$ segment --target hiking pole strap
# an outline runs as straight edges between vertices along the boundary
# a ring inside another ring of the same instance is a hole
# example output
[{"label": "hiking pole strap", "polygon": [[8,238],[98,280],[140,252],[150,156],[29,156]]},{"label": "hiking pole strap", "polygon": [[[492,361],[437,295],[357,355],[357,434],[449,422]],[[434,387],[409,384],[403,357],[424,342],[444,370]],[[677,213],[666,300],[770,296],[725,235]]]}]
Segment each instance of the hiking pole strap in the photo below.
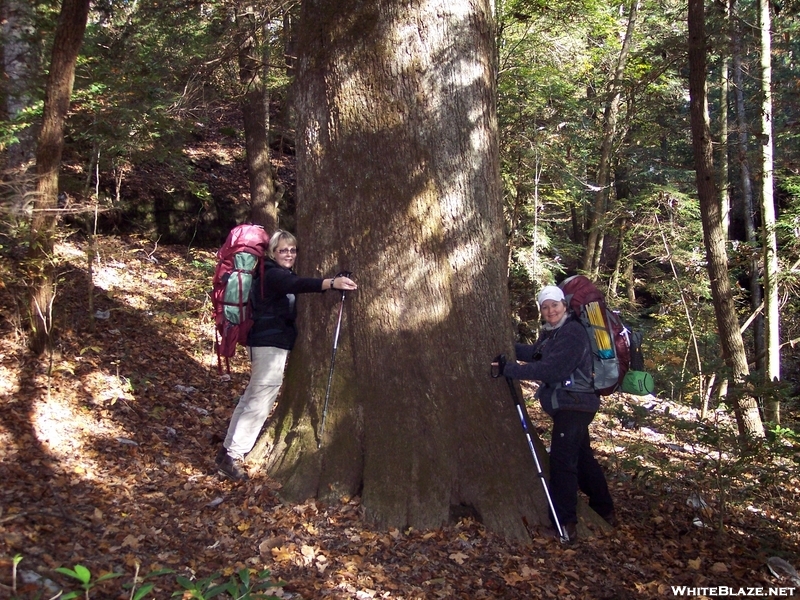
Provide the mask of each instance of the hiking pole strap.
[{"label": "hiking pole strap", "polygon": [[219,336],[219,332],[215,329],[215,339],[214,348],[217,355],[217,364],[218,374],[223,378],[226,374],[229,379],[230,377],[230,370],[229,359],[226,355],[225,360],[225,373],[223,373],[222,358],[223,358],[218,350],[220,342]]}]

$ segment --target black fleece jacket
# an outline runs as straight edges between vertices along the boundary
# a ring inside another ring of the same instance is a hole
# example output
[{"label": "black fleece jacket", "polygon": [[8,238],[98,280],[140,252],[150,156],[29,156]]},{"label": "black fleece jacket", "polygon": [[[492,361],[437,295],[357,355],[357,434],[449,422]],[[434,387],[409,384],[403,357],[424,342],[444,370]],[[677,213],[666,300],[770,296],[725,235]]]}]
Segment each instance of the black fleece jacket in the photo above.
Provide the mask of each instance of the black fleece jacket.
[{"label": "black fleece jacket", "polygon": [[590,377],[593,363],[590,344],[585,327],[574,317],[569,317],[559,328],[549,330],[545,329],[533,345],[515,344],[516,358],[524,363],[509,362],[505,367],[503,374],[513,379],[534,380],[541,382],[536,395],[546,413],[552,415],[558,410],[571,410],[595,412],[599,409],[600,399],[597,394],[571,391],[568,383],[573,373],[578,370]]},{"label": "black fleece jacket", "polygon": [[254,322],[248,334],[247,342],[248,346],[263,347],[268,346],[291,350],[297,338],[297,331],[295,322],[297,314],[296,303],[296,295],[304,293],[321,293],[323,282],[322,278],[303,278],[296,275],[293,270],[281,266],[271,259],[264,259],[263,286],[260,274],[254,278],[251,289],[251,299],[253,310]]}]

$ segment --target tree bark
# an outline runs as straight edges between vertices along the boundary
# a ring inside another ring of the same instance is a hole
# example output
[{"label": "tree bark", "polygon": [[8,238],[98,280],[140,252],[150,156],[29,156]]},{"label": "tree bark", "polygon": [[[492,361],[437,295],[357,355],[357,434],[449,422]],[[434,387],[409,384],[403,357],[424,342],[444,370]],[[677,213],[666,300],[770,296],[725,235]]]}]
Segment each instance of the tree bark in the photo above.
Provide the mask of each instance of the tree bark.
[{"label": "tree bark", "polygon": [[266,24],[265,16],[255,14],[253,7],[248,11],[237,16],[237,25],[239,36],[238,60],[240,81],[244,90],[241,105],[244,127],[251,205],[250,220],[265,227],[269,231],[274,231],[278,224],[276,189],[271,166],[269,140],[269,91],[268,86],[269,46],[264,36],[259,35],[259,29]]},{"label": "tree bark", "polygon": [[[761,261],[755,249],[759,245],[749,160],[748,157],[749,131],[745,108],[744,91],[745,86],[742,61],[740,18],[734,18],[730,27],[733,50],[733,67],[735,90],[738,137],[737,153],[740,170],[740,193],[738,205],[735,211],[736,221],[744,228],[744,238],[753,250],[750,257],[748,287],[750,294],[750,307],[755,312],[763,300],[761,277],[760,279]],[[764,315],[758,312],[753,324],[753,347],[756,369],[762,369],[765,354],[764,343]],[[735,0],[731,0],[729,7],[731,16],[735,16]]]},{"label": "tree bark", "polygon": [[626,220],[624,217],[619,220],[617,227],[617,245],[615,255],[614,267],[609,280],[608,293],[608,298],[616,298],[618,293],[618,287],[622,272],[623,266],[626,260],[629,262],[633,260],[631,256],[625,257],[624,253],[625,249],[625,236]]},{"label": "tree bark", "polygon": [[[729,114],[728,105],[729,88],[730,54],[727,47],[723,47],[720,69],[720,89],[719,122],[720,131],[719,154],[720,159],[719,176],[719,188],[722,217],[722,224],[727,240],[729,231],[731,203],[729,179],[730,175],[728,151],[729,128],[728,124]],[[720,8],[723,12],[724,23],[730,23],[730,4],[725,4]],[[730,31],[730,26],[726,29]]]},{"label": "tree bark", "polygon": [[[2,87],[5,102],[3,119],[12,121],[18,117],[23,110],[30,107],[35,102],[35,91],[40,65],[40,52],[37,47],[34,8],[30,0],[3,0],[0,4],[0,13],[4,83]],[[5,167],[7,171],[25,170],[34,157],[36,146],[35,131],[30,127],[26,127],[17,134],[18,141],[5,149]]]},{"label": "tree bark", "polygon": [[602,243],[605,225],[604,221],[608,202],[613,144],[615,139],[622,91],[624,71],[633,37],[638,9],[638,0],[631,0],[629,7],[629,17],[625,35],[618,59],[613,79],[609,88],[609,95],[604,114],[604,128],[597,174],[597,189],[592,210],[590,214],[589,233],[583,261],[583,270],[591,277],[596,278],[599,273],[600,259],[602,252]]},{"label": "tree bark", "polygon": [[331,339],[341,295],[301,299],[299,340],[288,365],[284,395],[253,456],[264,456],[269,473],[283,483],[284,498],[303,499],[313,496],[329,500],[360,493],[368,520],[381,527],[433,528],[468,512],[493,529],[518,540],[526,537],[522,516],[532,524],[547,522],[547,507],[505,380],[489,378],[488,366],[493,356],[510,348],[512,333],[509,318],[495,100],[494,27],[490,0],[435,0],[425,3],[348,1],[334,6],[321,0],[303,1],[298,66],[298,228],[301,250],[298,272],[305,274],[352,270],[360,290],[347,296],[324,437],[317,439],[331,360]]},{"label": "tree bark", "polygon": [[[618,218],[616,224],[617,228],[616,237],[617,245],[614,258],[614,267],[609,281],[608,290],[608,294],[610,298],[615,298],[618,293],[618,287],[624,265],[629,262],[633,263],[634,257],[626,253],[626,231],[628,223],[628,217],[624,214]],[[615,194],[617,202],[621,205],[625,205],[630,196],[630,185],[627,166],[620,163],[615,167]]]},{"label": "tree bark", "polygon": [[[736,314],[734,301],[728,274],[724,229],[713,169],[713,151],[707,102],[706,83],[706,68],[707,60],[704,5],[703,0],[688,0],[690,114],[696,177],[711,288],[723,357],[738,385],[749,372],[746,354]],[[756,401],[743,390],[728,396],[732,401],[739,431],[743,438],[763,437],[764,431]]]},{"label": "tree bark", "polygon": [[31,349],[37,354],[43,353],[48,346],[51,327],[51,312],[54,295],[54,273],[51,258],[54,245],[59,171],[64,142],[63,131],[74,81],[75,66],[87,22],[90,0],[63,0],[54,40],[49,74],[47,82],[43,112],[43,121],[36,152],[37,177],[29,254],[30,262],[34,270],[32,278],[30,304],[32,333],[30,343]]},{"label": "tree bark", "polygon": [[[747,222],[752,211],[752,188],[749,163],[747,152],[749,134],[744,99],[744,70],[742,62],[741,33],[740,21],[735,12],[735,0],[730,0],[732,55],[732,60],[735,104],[736,108],[736,127],[738,134],[736,153],[740,176],[739,180],[741,188],[736,207],[732,209],[730,226],[738,225],[739,233],[737,239],[746,239]],[[745,238],[741,237],[741,229],[745,229]]]},{"label": "tree bark", "polygon": [[[773,146],[771,76],[771,27],[770,6],[768,0],[759,0],[761,44],[761,87],[762,91],[761,124],[762,141],[761,146],[762,177],[761,200],[764,298],[765,314],[765,339],[764,343],[766,354],[764,369],[765,378],[768,383],[779,381],[781,377],[780,364],[780,323],[778,289],[778,263],[776,229],[776,220],[773,189]],[[771,397],[765,401],[765,417],[767,421],[780,424],[780,399]]]},{"label": "tree bark", "polygon": [[634,256],[629,256],[625,264],[624,279],[626,283],[626,293],[628,301],[631,306],[637,306],[637,300],[635,290]]}]

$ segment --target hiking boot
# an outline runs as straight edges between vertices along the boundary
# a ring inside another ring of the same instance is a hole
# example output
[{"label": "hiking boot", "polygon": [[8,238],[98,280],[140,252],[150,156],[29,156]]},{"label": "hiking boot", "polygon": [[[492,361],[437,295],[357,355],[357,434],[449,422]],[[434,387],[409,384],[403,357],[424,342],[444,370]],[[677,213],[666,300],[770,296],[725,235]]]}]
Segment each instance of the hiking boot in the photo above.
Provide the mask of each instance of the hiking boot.
[{"label": "hiking boot", "polygon": [[222,446],[221,446],[217,453],[215,457],[215,465],[219,466],[227,455],[227,451],[224,445]]},{"label": "hiking boot", "polygon": [[569,544],[573,544],[577,541],[578,537],[577,530],[577,523],[569,523],[562,526],[562,530],[566,535],[568,539],[564,542]]},{"label": "hiking boot", "polygon": [[[577,529],[577,523],[570,523],[568,524],[561,524],[562,530],[566,535],[568,539],[563,540],[566,544],[573,544],[578,540]],[[561,541],[562,539],[556,527],[552,526],[553,527],[545,527],[544,532],[545,536],[549,537],[553,537]]]},{"label": "hiking boot", "polygon": [[218,473],[234,481],[245,481],[250,478],[244,468],[241,460],[232,458],[226,453],[222,460],[217,464]]},{"label": "hiking boot", "polygon": [[615,511],[612,511],[606,515],[601,515],[604,520],[612,527],[617,527],[618,523]]}]

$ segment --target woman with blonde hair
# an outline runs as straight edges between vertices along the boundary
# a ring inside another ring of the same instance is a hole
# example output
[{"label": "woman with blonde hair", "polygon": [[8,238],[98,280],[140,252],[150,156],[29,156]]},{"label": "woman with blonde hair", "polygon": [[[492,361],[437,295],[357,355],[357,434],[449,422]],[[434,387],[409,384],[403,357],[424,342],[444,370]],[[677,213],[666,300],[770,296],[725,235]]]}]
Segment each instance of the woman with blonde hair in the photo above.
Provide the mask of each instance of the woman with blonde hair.
[{"label": "woman with blonde hair", "polygon": [[341,275],[324,278],[301,278],[293,271],[297,253],[297,239],[290,233],[279,229],[271,237],[267,254],[264,258],[263,281],[259,275],[254,279],[251,289],[251,299],[254,321],[248,334],[247,343],[251,361],[251,375],[250,380],[233,413],[224,443],[215,460],[219,474],[236,481],[248,479],[243,463],[245,457],[254,446],[260,431],[270,414],[282,384],[286,360],[296,341],[296,295],[323,292],[330,289],[356,291],[357,285],[349,277]]}]

